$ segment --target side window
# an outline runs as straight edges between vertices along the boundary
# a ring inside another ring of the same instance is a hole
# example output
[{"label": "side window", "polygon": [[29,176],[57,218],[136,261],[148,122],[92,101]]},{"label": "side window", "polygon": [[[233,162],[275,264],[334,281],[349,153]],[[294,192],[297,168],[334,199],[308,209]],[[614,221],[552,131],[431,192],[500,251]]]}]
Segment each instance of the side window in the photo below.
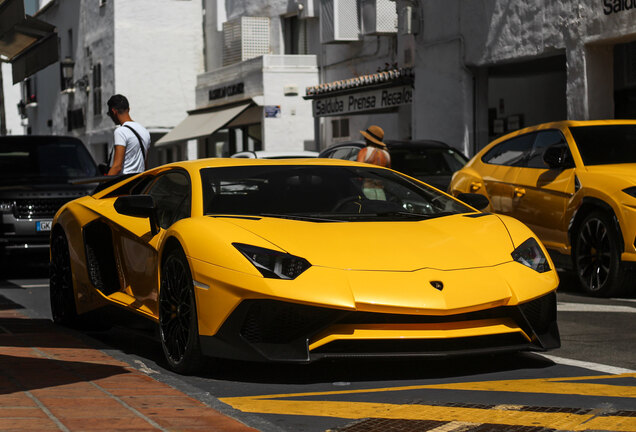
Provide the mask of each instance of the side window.
[{"label": "side window", "polygon": [[547,167],[543,159],[543,155],[548,147],[562,147],[567,154],[565,160],[568,161],[573,161],[565,139],[559,130],[549,130],[544,131],[538,132],[532,149],[527,159],[527,167],[532,168],[537,168],[546,169]]},{"label": "side window", "polygon": [[524,166],[525,158],[532,149],[532,147],[536,134],[532,133],[529,134],[518,136],[498,144],[490,150],[482,157],[482,162],[490,164],[512,166]]},{"label": "side window", "polygon": [[332,158],[345,160],[349,160],[351,156],[352,151],[352,147],[341,147],[343,148],[339,148],[332,153],[330,157]]},{"label": "side window", "polygon": [[157,208],[158,223],[160,227],[166,229],[174,223],[179,220],[190,216],[191,200],[191,191],[189,178],[185,173],[177,171],[173,171],[162,175],[150,186],[147,193],[153,197]]}]

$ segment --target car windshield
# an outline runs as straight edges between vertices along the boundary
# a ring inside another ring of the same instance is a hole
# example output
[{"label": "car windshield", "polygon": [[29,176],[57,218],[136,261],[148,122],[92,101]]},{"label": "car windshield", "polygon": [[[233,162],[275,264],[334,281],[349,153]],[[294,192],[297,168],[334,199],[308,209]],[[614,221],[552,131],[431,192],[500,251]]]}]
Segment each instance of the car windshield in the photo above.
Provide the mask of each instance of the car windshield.
[{"label": "car windshield", "polygon": [[0,181],[5,183],[9,181],[19,181],[23,179],[59,180],[64,181],[70,179],[97,176],[97,170],[94,162],[88,152],[80,142],[69,141],[51,142],[33,141],[29,142],[15,141],[0,143]]},{"label": "car windshield", "polygon": [[584,165],[596,165],[630,163],[636,163],[636,125],[605,125],[601,126],[591,126],[569,127],[581,155]]},{"label": "car windshield", "polygon": [[267,165],[263,166],[250,166],[207,168],[201,170],[205,215],[242,215],[279,217],[326,222],[360,220],[419,220],[452,214],[472,212],[469,207],[423,184],[418,183],[391,171],[378,168],[310,165]]},{"label": "car windshield", "polygon": [[390,152],[393,169],[414,177],[420,177],[440,175],[451,175],[463,167],[467,161],[462,155],[452,149],[442,148],[424,148],[420,149],[398,148],[392,148]]}]

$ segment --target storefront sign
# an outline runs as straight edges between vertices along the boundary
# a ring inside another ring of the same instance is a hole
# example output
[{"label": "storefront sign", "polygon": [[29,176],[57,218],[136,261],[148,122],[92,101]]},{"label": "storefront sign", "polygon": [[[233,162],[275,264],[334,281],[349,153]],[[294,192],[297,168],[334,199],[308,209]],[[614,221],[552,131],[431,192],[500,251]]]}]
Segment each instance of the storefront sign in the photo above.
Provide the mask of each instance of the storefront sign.
[{"label": "storefront sign", "polygon": [[313,113],[314,117],[332,116],[338,115],[359,113],[396,107],[412,103],[413,93],[413,88],[409,85],[374,90],[364,91],[357,93],[321,98],[313,101]]},{"label": "storefront sign", "polygon": [[220,87],[209,90],[209,100],[214,100],[232,96],[244,93],[244,83],[242,82],[237,83]]},{"label": "storefront sign", "polygon": [[603,10],[605,15],[609,15],[613,13],[617,13],[633,9],[636,9],[636,0],[603,0]]}]

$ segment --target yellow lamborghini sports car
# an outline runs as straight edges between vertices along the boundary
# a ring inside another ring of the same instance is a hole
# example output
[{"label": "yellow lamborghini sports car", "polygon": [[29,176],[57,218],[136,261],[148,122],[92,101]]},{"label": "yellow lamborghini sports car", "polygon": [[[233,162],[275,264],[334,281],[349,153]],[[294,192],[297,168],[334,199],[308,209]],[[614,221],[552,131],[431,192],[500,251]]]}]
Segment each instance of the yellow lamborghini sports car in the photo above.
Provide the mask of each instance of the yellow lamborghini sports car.
[{"label": "yellow lamborghini sports car", "polygon": [[571,255],[571,262],[583,289],[593,296],[612,296],[634,287],[633,279],[629,277],[636,255],[636,120],[605,120],[601,121],[568,121],[549,123],[523,129],[497,139],[474,156],[464,168],[454,174],[449,191],[454,195],[467,192],[484,194],[490,201],[492,211],[517,218],[529,226],[549,249],[564,255]]},{"label": "yellow lamborghini sports car", "polygon": [[[71,325],[88,312],[106,305],[118,305],[156,322],[167,362],[176,372],[189,373],[200,367],[203,355],[235,359],[305,363],[328,357],[367,356],[435,356],[557,348],[560,344],[556,315],[557,274],[542,245],[525,225],[512,218],[484,213],[418,181],[388,169],[349,161],[322,159],[302,160],[210,159],[170,164],[110,184],[94,194],[72,201],[59,210],[54,220],[51,235],[51,307],[55,322]],[[465,195],[462,199],[476,203],[484,198],[478,195]]]}]

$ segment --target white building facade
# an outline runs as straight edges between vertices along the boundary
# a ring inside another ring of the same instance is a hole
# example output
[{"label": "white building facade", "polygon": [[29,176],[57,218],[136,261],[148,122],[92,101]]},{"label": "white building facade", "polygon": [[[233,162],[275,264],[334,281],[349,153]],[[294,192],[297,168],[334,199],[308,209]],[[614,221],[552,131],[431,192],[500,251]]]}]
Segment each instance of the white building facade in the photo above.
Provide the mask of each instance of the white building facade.
[{"label": "white building facade", "polygon": [[501,0],[459,0],[410,2],[398,0],[398,8],[415,4],[420,28],[414,39],[415,108],[412,120],[414,137],[440,139],[453,144],[471,154],[502,133],[542,122],[569,119],[636,118],[636,37],[636,4],[628,0],[582,2],[569,0],[512,2]]},{"label": "white building facade", "polygon": [[315,124],[311,110],[311,103],[303,99],[304,88],[318,84],[317,52],[320,47],[316,39],[307,40],[311,32],[305,23],[298,21],[298,3],[283,1],[231,1],[204,0],[205,10],[204,21],[205,37],[206,71],[198,76],[195,92],[197,102],[191,106],[185,119],[158,142],[157,146],[165,155],[163,161],[191,158],[214,157],[227,157],[237,152],[262,150],[279,151],[299,151],[315,149]]},{"label": "white building facade", "polygon": [[[37,17],[56,26],[60,44],[60,63],[53,64],[32,76],[25,84],[32,89],[37,103],[27,104],[28,132],[32,134],[72,135],[82,139],[98,162],[105,161],[112,145],[114,125],[107,115],[106,103],[111,94],[124,94],[129,100],[131,117],[149,129],[154,143],[181,120],[185,110],[194,105],[196,78],[204,69],[202,6],[200,1],[158,0],[49,0],[38,10]],[[69,80],[63,80],[61,65],[69,61],[73,66],[73,77]],[[158,162],[156,153],[151,151],[149,165],[154,165]]]},{"label": "white building facade", "polygon": [[[513,2],[506,0],[400,0],[394,1],[397,26],[393,33],[381,24],[380,17],[392,14],[381,0],[316,0],[321,29],[321,85],[307,90],[307,96],[314,104],[314,113],[320,118],[319,139],[321,149],[339,141],[359,138],[358,131],[370,124],[380,125],[389,139],[431,139],[443,141],[470,155],[503,133],[541,122],[570,119],[635,118],[636,111],[636,3],[629,0],[605,0],[594,2],[563,0]],[[388,110],[375,106],[365,111],[364,104],[353,104],[349,110],[346,102],[380,98],[378,91],[384,87],[399,89],[399,84],[378,74],[384,65],[397,76],[409,70],[412,80],[412,99]],[[347,22],[349,34],[331,22]],[[331,108],[339,99],[345,107],[339,112]],[[341,31],[337,38],[333,32],[325,34],[325,26]],[[342,136],[343,124],[349,135]]]}]

